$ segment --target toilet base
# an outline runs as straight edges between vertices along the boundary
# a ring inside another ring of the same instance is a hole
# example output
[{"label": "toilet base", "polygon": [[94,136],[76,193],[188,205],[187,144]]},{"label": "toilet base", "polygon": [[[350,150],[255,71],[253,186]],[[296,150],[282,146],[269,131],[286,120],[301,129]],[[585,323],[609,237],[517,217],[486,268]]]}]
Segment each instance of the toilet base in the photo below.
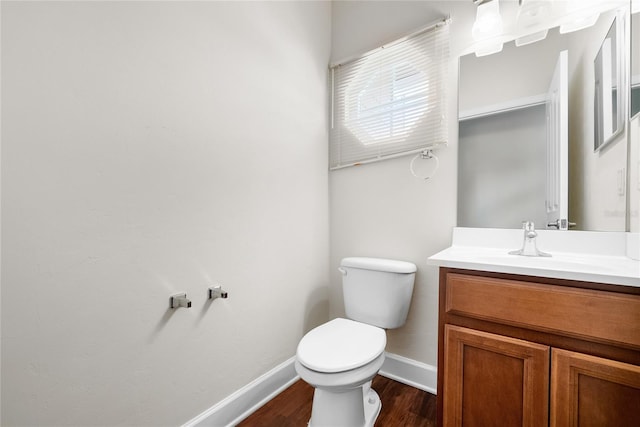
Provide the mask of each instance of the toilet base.
[{"label": "toilet base", "polygon": [[372,427],[381,409],[380,397],[370,388],[373,379],[380,369],[385,359],[384,352],[374,360],[358,368],[344,372],[332,373],[324,373],[311,370],[305,367],[296,359],[295,366],[296,371],[302,379],[315,388],[312,406],[312,413],[309,427]]},{"label": "toilet base", "polygon": [[373,389],[369,389],[368,397],[366,394],[365,397],[364,403],[365,419],[364,427],[373,427],[380,413],[382,406],[381,401],[377,393]]},{"label": "toilet base", "polygon": [[309,427],[373,427],[382,407],[380,399],[378,395],[374,390],[370,388],[371,382],[370,381],[364,385],[350,390],[337,393],[319,389],[314,390],[314,394],[311,419],[308,423]]}]

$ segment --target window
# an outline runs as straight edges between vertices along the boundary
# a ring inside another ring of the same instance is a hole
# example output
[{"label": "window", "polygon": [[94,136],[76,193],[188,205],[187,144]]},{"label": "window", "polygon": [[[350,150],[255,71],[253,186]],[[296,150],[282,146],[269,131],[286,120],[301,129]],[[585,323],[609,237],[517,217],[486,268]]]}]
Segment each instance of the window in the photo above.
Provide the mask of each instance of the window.
[{"label": "window", "polygon": [[335,169],[416,152],[427,148],[446,143],[448,133],[446,115],[446,79],[449,63],[447,20],[409,37],[382,47],[351,61],[331,67],[332,116],[330,135],[330,168]]}]

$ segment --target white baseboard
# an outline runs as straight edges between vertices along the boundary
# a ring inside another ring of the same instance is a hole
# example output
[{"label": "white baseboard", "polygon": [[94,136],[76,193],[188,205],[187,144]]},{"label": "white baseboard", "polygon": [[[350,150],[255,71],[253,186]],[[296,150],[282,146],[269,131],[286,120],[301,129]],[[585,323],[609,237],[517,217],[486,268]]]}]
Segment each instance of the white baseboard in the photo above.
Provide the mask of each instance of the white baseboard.
[{"label": "white baseboard", "polygon": [[[294,367],[295,357],[292,357],[232,394],[201,414],[184,424],[183,427],[232,427],[239,423],[299,379]],[[384,363],[379,374],[386,377],[436,395],[436,367],[387,352]]]},{"label": "white baseboard", "polygon": [[435,395],[437,388],[437,367],[420,362],[388,352],[387,351],[385,361],[379,373],[380,375],[419,389]]},{"label": "white baseboard", "polygon": [[235,392],[198,416],[185,423],[183,427],[203,427],[207,426],[216,427],[233,427],[243,420],[299,379],[294,367],[294,356]]}]

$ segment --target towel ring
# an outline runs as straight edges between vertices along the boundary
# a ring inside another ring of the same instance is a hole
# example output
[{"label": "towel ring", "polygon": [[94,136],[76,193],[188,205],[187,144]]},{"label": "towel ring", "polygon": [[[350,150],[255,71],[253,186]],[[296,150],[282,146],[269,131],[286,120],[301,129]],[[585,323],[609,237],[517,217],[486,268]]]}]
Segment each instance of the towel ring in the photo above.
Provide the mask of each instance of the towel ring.
[{"label": "towel ring", "polygon": [[[410,170],[412,174],[415,178],[421,179],[425,181],[433,177],[435,174],[439,166],[439,159],[432,151],[428,149],[423,151],[419,153],[411,160],[410,165]],[[435,159],[435,166],[433,170],[430,175],[425,176],[421,176],[417,175],[414,169],[414,163],[418,158],[425,159]]]}]

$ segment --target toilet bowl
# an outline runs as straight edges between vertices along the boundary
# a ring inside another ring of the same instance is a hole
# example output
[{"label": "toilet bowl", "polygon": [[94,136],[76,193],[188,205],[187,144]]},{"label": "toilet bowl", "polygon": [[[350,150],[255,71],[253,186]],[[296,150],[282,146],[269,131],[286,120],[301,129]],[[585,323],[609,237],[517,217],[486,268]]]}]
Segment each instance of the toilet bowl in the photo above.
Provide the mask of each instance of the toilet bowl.
[{"label": "toilet bowl", "polygon": [[405,323],[413,289],[416,266],[409,262],[371,258],[344,258],[339,269],[343,276],[343,293],[347,318],[336,318],[309,331],[299,343],[296,355],[295,369],[302,379],[315,388],[309,427],[372,427],[381,409],[381,403],[378,395],[371,387],[371,381],[383,365],[386,342],[386,329],[401,327]]},{"label": "toilet bowl", "polygon": [[386,334],[384,329],[347,319],[337,318],[310,331],[301,341],[298,347],[295,369],[302,379],[315,388],[310,426],[315,427],[327,426],[338,427],[372,426],[380,411],[381,405],[379,397],[370,387],[371,380],[378,372],[384,361],[384,350],[386,343]]}]

